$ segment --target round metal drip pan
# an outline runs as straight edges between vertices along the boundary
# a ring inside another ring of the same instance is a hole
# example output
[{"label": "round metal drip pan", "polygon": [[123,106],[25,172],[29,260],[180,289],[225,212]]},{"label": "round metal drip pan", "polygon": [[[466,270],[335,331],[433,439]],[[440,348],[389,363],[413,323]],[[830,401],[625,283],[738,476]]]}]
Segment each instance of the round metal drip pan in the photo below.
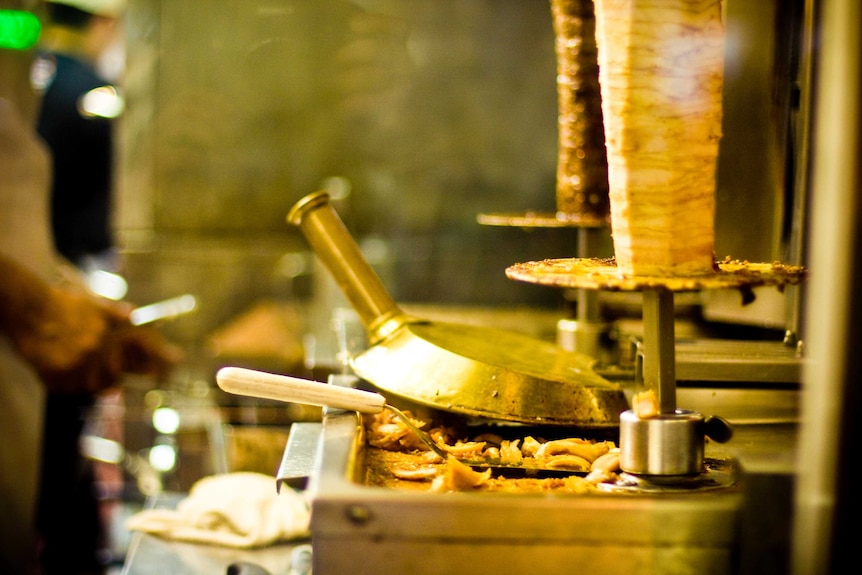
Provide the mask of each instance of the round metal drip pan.
[{"label": "round metal drip pan", "polygon": [[479,224],[493,226],[503,226],[527,228],[601,228],[609,226],[608,218],[589,214],[573,214],[562,212],[551,213],[529,212],[521,213],[502,213],[480,214],[476,217]]},{"label": "round metal drip pan", "polygon": [[625,291],[638,291],[650,289],[663,289],[673,292],[698,291],[707,289],[750,288],[761,286],[777,286],[796,285],[803,281],[808,271],[803,267],[783,264],[779,262],[769,263],[754,263],[726,260],[715,264],[716,269],[713,273],[685,276],[626,276],[620,273],[613,258],[564,258],[529,262],[516,264],[506,269],[506,276],[511,279],[541,285],[564,288],[577,288]]},{"label": "round metal drip pan", "polygon": [[613,482],[600,483],[597,488],[606,492],[650,493],[658,494],[667,493],[693,493],[730,487],[736,484],[736,471],[733,462],[706,458],[704,462],[704,472],[696,475],[675,476],[643,475],[636,475],[624,472],[620,474],[617,480]]}]

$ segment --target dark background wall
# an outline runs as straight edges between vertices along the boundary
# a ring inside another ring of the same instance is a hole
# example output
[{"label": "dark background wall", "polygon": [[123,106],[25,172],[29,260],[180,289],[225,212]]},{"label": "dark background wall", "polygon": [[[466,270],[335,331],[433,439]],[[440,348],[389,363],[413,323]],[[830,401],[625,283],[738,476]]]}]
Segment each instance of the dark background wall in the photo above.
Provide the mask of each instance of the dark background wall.
[{"label": "dark background wall", "polygon": [[[294,202],[330,181],[350,191],[336,206],[349,228],[365,247],[396,301],[500,307],[533,306],[563,310],[561,291],[509,281],[503,271],[514,262],[578,255],[576,230],[532,230],[480,226],[475,217],[486,212],[553,211],[557,142],[554,40],[549,2],[539,0],[131,0],[127,17],[126,113],[123,124],[122,167],[118,221],[133,299],[141,304],[189,291],[199,298],[199,313],[169,327],[173,335],[193,344],[261,298],[298,299],[311,295],[313,259],[301,234],[284,220]],[[776,80],[776,9],[773,3],[729,3],[725,133],[719,177],[718,256],[768,261],[780,258],[785,133]],[[781,321],[781,296],[756,321]],[[609,236],[596,255],[612,255]]]}]

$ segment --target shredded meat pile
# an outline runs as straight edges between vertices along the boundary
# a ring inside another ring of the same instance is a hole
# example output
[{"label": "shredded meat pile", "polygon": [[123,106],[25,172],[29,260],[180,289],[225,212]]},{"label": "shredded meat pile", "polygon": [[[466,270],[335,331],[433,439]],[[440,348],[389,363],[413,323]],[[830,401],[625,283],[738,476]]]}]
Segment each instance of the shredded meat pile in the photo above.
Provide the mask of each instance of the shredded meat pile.
[{"label": "shredded meat pile", "polygon": [[[367,450],[368,484],[428,490],[440,492],[455,491],[510,491],[515,492],[560,491],[578,494],[596,492],[598,483],[615,479],[619,468],[619,450],[613,441],[597,441],[579,438],[569,438],[546,440],[529,435],[514,439],[506,439],[495,433],[483,433],[470,437],[463,437],[451,426],[423,421],[409,412],[405,412],[417,427],[426,431],[431,438],[449,454],[445,459],[432,451],[392,412],[386,411],[365,417],[366,439],[371,448]],[[529,471],[512,476],[493,468],[470,467],[461,461],[485,461],[519,466],[531,470],[538,468],[556,471],[572,471],[568,476],[543,477],[541,471]]]}]

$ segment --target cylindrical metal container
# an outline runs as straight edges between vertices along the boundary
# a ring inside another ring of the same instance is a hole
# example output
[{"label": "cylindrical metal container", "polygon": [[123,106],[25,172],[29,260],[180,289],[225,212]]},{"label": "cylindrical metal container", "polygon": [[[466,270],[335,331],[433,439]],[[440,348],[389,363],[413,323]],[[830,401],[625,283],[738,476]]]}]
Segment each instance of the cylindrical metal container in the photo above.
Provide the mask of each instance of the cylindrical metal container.
[{"label": "cylindrical metal container", "polygon": [[705,431],[704,416],[698,412],[678,409],[674,412],[649,418],[639,418],[631,409],[620,414],[620,466],[623,471],[639,475],[657,475],[666,476],[699,474],[703,471]]}]

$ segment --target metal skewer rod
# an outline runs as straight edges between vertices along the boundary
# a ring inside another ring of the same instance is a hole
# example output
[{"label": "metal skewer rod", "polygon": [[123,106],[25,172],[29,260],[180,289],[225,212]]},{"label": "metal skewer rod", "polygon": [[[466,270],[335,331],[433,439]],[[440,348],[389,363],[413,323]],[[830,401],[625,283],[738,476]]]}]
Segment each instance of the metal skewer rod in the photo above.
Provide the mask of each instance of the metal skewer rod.
[{"label": "metal skewer rod", "polygon": [[[587,323],[597,323],[601,322],[601,316],[599,302],[599,294],[597,290],[579,288],[577,294],[578,299],[577,314],[577,320]],[[581,227],[578,231],[578,253],[580,258],[589,258],[595,256],[595,247],[594,245],[599,229],[593,228]]]},{"label": "metal skewer rod", "polygon": [[674,316],[674,293],[664,288],[655,288],[643,290],[643,375],[645,387],[653,390],[656,395],[660,413],[665,414],[676,413],[675,349]]}]

